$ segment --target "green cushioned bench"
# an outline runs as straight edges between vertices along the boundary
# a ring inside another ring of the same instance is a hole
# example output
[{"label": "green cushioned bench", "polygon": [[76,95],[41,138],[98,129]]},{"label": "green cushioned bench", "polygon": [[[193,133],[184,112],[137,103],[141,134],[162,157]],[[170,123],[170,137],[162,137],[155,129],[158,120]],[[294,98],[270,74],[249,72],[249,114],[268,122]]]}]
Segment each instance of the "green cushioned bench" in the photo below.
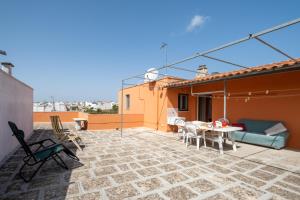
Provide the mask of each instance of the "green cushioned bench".
[{"label": "green cushioned bench", "polygon": [[242,119],[237,122],[245,124],[246,130],[247,131],[237,131],[233,132],[232,137],[237,141],[253,144],[265,146],[277,149],[280,149],[286,146],[286,144],[288,137],[288,132],[282,132],[275,135],[270,136],[265,134],[264,131],[280,122],[281,121],[272,121],[258,120]]}]

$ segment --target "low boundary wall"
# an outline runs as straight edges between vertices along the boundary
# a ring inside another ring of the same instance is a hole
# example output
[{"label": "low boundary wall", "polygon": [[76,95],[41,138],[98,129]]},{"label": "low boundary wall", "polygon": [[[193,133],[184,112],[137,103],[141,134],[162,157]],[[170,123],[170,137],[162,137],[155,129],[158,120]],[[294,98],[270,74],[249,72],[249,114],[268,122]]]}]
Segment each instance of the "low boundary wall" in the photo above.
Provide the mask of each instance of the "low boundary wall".
[{"label": "low boundary wall", "polygon": [[[73,118],[86,118],[88,121],[88,130],[92,130],[113,129],[117,129],[121,127],[121,115],[119,114],[90,114],[79,112],[34,112],[33,115],[33,122],[36,123],[46,122],[50,123],[50,116],[55,115],[61,116],[60,117],[61,121],[64,122],[74,122]],[[123,127],[125,128],[140,127],[144,126],[144,115],[142,114],[124,114],[123,117]]]}]

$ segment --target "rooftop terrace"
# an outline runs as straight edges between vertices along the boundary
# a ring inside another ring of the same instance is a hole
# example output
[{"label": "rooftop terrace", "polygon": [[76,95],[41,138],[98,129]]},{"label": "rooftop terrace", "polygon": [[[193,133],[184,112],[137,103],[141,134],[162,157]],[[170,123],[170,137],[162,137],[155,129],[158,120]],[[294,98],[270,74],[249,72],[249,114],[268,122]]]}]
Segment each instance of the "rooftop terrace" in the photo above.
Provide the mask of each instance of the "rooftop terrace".
[{"label": "rooftop terrace", "polygon": [[[85,130],[80,132],[85,144],[84,150],[75,152],[80,159],[80,163],[73,161],[66,157],[63,158],[71,169],[66,171],[50,161],[41,169],[36,177],[29,183],[24,183],[16,174],[22,162],[20,162],[24,154],[21,148],[5,162],[0,171],[0,199],[94,199],[192,199],[300,199],[300,152],[285,149],[280,151],[267,148],[238,143],[238,152],[233,152],[231,146],[225,146],[225,155],[220,155],[217,149],[210,147],[197,149],[193,146],[186,147],[175,135],[158,132],[143,128],[125,129],[122,139],[119,132],[111,130],[90,132]],[[35,127],[34,135],[30,138],[30,142],[53,136],[50,129],[44,124],[40,124]]]}]

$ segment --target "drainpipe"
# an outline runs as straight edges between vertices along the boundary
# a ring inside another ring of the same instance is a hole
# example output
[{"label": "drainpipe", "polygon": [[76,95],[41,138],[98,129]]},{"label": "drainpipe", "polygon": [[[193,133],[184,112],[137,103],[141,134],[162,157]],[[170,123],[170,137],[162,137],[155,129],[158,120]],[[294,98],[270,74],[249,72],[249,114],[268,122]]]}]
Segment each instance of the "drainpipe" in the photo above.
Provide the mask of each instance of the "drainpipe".
[{"label": "drainpipe", "polygon": [[223,114],[223,118],[226,119],[227,119],[227,113],[225,112],[227,112],[226,108],[227,104],[226,100],[227,102],[226,96],[227,98],[227,83],[225,79],[224,82],[224,103],[223,107],[224,109]]},{"label": "drainpipe", "polygon": [[119,104],[119,109],[121,108],[120,116],[121,114],[120,124],[121,138],[123,134],[123,114],[124,116],[123,111],[123,101],[124,87],[124,80],[122,80],[121,96],[121,107]]}]

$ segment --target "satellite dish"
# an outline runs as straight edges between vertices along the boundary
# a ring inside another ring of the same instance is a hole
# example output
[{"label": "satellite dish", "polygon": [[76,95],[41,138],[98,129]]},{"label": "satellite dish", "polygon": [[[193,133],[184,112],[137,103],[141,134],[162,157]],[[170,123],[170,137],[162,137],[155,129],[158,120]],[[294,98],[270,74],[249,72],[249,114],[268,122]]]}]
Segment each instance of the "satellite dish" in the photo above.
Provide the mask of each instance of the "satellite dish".
[{"label": "satellite dish", "polygon": [[145,78],[144,82],[148,82],[155,81],[158,77],[158,70],[156,70],[155,68],[151,68],[147,70],[147,74],[146,72],[144,78]]}]

